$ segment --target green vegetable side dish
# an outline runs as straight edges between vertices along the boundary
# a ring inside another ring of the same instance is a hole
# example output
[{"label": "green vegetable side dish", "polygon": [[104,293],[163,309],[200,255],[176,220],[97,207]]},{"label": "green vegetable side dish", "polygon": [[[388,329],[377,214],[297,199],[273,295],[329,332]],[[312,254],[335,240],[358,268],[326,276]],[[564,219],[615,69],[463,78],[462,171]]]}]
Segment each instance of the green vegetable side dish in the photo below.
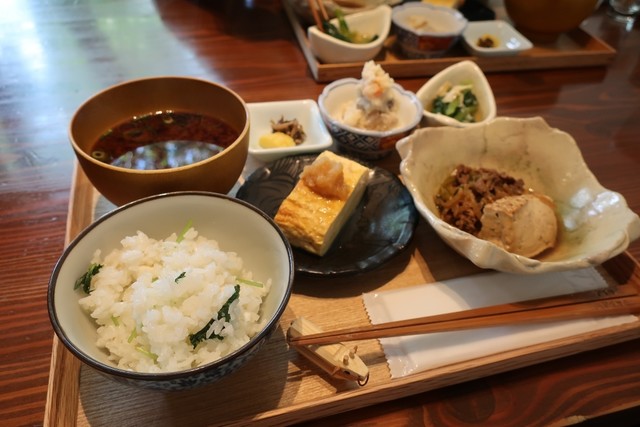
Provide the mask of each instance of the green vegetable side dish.
[{"label": "green vegetable side dish", "polygon": [[479,106],[477,98],[472,89],[472,85],[459,85],[453,86],[446,84],[441,88],[437,97],[433,100],[431,112],[438,114],[442,114],[464,123],[472,123],[476,122],[476,116],[478,112]]},{"label": "green vegetable side dish", "polygon": [[370,35],[363,34],[357,31],[351,31],[345,19],[344,14],[340,9],[336,9],[335,14],[338,21],[338,26],[328,21],[323,21],[322,24],[324,32],[337,39],[347,42],[357,44],[362,44],[369,43],[377,39],[379,35],[368,36]]}]

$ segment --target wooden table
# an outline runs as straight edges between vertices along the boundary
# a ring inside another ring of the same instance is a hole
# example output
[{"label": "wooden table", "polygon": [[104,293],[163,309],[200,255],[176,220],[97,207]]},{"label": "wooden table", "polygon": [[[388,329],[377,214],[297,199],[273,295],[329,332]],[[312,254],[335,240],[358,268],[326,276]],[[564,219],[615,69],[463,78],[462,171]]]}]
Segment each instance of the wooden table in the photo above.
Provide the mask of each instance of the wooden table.
[{"label": "wooden table", "polygon": [[[229,86],[249,102],[317,98],[324,85],[314,82],[279,0],[215,1],[160,0],[50,1],[23,0],[4,3],[0,14],[0,215],[0,337],[0,425],[39,425],[44,418],[53,332],[47,315],[46,290],[52,268],[63,249],[74,157],[67,141],[67,124],[78,105],[95,92],[123,80],[154,75],[188,75],[211,79]],[[617,425],[634,425],[640,410],[640,342],[633,341],[341,414],[308,423],[312,425],[495,425],[538,425],[541,413],[561,426],[595,418]],[[611,65],[548,71],[528,71],[488,74],[501,116],[542,116],[553,126],[571,133],[580,145],[587,164],[604,186],[622,193],[633,210],[640,213],[640,55],[640,28],[623,26],[606,16],[604,7],[582,25],[619,51]],[[405,88],[417,91],[426,78],[398,79]],[[640,241],[629,247],[629,254],[640,260]]]}]

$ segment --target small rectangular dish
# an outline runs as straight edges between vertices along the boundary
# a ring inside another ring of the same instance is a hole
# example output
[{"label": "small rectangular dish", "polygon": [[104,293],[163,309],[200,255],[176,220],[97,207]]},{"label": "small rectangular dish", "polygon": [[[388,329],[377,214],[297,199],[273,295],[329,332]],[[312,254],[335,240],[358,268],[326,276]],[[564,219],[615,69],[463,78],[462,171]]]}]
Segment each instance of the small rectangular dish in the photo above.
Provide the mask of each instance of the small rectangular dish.
[{"label": "small rectangular dish", "polygon": [[462,35],[465,47],[470,54],[478,56],[496,56],[515,55],[523,51],[531,49],[534,44],[504,20],[490,20],[488,21],[482,21],[470,22]]},{"label": "small rectangular dish", "polygon": [[[249,154],[259,160],[265,162],[273,161],[286,156],[308,153],[319,152],[329,148],[333,142],[332,138],[322,120],[316,101],[309,99],[295,100],[253,103],[248,104],[250,116],[250,129]],[[273,132],[271,122],[278,122],[281,118],[285,120],[297,119],[307,137],[301,144],[289,147],[265,148],[260,145],[260,137]]]}]

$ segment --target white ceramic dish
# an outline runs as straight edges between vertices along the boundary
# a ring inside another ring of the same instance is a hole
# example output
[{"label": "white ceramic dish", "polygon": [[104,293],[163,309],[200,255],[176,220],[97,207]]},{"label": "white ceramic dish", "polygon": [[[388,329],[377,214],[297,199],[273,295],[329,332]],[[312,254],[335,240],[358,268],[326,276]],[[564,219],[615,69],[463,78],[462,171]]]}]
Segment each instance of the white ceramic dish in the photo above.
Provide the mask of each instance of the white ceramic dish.
[{"label": "white ceramic dish", "polygon": [[[502,20],[493,20],[489,21],[482,21],[470,22],[463,33],[463,39],[465,47],[471,54],[478,56],[498,56],[515,55],[523,51],[531,49],[534,45],[529,40],[508,23]],[[482,47],[478,45],[478,39],[489,35],[497,44],[493,47]]]},{"label": "white ceramic dish", "polygon": [[[357,31],[363,34],[369,34],[378,36],[373,42],[360,44],[352,43],[340,40],[323,32],[315,25],[308,27],[307,34],[311,52],[321,61],[325,63],[339,63],[362,62],[372,59],[379,53],[390,31],[391,23],[391,8],[385,4],[372,9],[345,16],[345,20],[352,31]],[[332,18],[331,22],[338,26],[337,20]]]},{"label": "white ceramic dish", "polygon": [[467,19],[457,9],[434,6],[430,4],[419,2],[410,2],[394,7],[391,15],[393,30],[397,37],[397,42],[404,55],[410,58],[426,58],[442,56],[447,51],[457,42],[468,23]]},{"label": "white ceramic dish", "polygon": [[[216,381],[232,372],[254,355],[278,326],[278,321],[288,303],[293,281],[294,267],[291,247],[281,231],[266,214],[249,204],[229,196],[207,192],[190,192],[186,191],[153,196],[132,202],[105,214],[80,233],[69,245],[54,268],[48,288],[48,307],[52,325],[61,342],[79,359],[112,379],[139,387],[164,390],[173,390],[193,387]],[[118,368],[108,357],[107,353],[96,345],[97,327],[93,320],[80,306],[78,301],[84,294],[74,289],[74,281],[87,271],[95,251],[100,249],[103,255],[120,246],[120,242],[125,236],[135,235],[138,229],[152,238],[165,239],[173,232],[178,233],[190,222],[201,236],[218,241],[222,251],[238,253],[246,269],[252,271],[254,280],[264,282],[271,279],[272,286],[261,307],[265,325],[251,340],[237,350],[217,360],[196,368],[176,372],[156,373],[142,373]]]},{"label": "white ceramic dish", "polygon": [[[304,100],[298,100],[252,103],[247,104],[250,117],[250,129],[249,154],[259,160],[269,162],[286,156],[307,153],[319,152],[329,148],[332,144],[332,139],[322,120],[317,103],[309,98]],[[306,140],[302,143],[293,147],[271,148],[264,148],[259,145],[259,137],[272,132],[271,121],[277,121],[282,117],[287,120],[296,118],[306,133]]]},{"label": "white ceramic dish", "polygon": [[[384,4],[391,6],[393,6],[401,2],[403,0],[347,0],[343,2],[330,0],[321,0],[328,14],[331,18],[335,17],[335,10],[338,8],[346,15],[357,13],[369,10]],[[289,3],[296,14],[300,16],[307,24],[315,24],[312,12],[309,7],[309,0],[285,0],[285,3]]]},{"label": "white ceramic dish", "polygon": [[[527,274],[576,269],[600,264],[625,250],[631,242],[640,236],[640,220],[637,214],[629,209],[623,196],[602,186],[588,168],[575,141],[569,134],[550,127],[541,117],[527,119],[509,118],[497,118],[483,126],[462,129],[449,127],[423,128],[398,142],[397,149],[402,159],[399,172],[413,197],[418,210],[446,243],[480,267],[514,273]],[[440,219],[434,201],[434,196],[444,180],[458,164],[495,169],[524,180],[526,186],[550,196],[555,202],[560,224],[559,238],[555,247],[535,259],[512,254],[493,244],[462,231]]]},{"label": "white ceramic dish", "polygon": [[393,84],[394,97],[398,107],[397,114],[400,123],[395,128],[385,131],[380,131],[360,129],[344,124],[339,118],[344,105],[358,98],[358,87],[361,81],[354,78],[343,78],[335,81],[326,86],[319,97],[318,103],[321,115],[330,132],[340,149],[360,158],[370,160],[378,159],[386,156],[394,150],[396,142],[414,130],[421,120],[422,116],[422,106],[414,93],[403,89],[398,83]]},{"label": "white ceramic dish", "polygon": [[[496,102],[490,85],[481,69],[473,61],[465,60],[448,67],[438,73],[428,80],[416,93],[423,107],[423,114],[429,126],[473,127],[484,124],[496,117]],[[473,91],[478,99],[480,119],[473,123],[464,123],[443,114],[433,113],[430,111],[433,101],[436,97],[441,87],[448,82],[453,85],[462,84],[473,84]]]}]

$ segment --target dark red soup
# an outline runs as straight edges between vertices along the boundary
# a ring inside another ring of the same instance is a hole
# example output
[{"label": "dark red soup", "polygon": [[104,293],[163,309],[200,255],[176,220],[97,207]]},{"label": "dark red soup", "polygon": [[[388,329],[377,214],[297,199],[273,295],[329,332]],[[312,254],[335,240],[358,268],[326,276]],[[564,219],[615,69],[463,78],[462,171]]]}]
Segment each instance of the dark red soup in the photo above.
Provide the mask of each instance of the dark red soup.
[{"label": "dark red soup", "polygon": [[120,167],[142,170],[148,170],[172,168],[191,164],[208,158],[222,151],[238,138],[239,132],[227,123],[215,117],[185,112],[166,111],[137,117],[114,127],[101,136],[91,149],[91,156],[98,160]]}]

